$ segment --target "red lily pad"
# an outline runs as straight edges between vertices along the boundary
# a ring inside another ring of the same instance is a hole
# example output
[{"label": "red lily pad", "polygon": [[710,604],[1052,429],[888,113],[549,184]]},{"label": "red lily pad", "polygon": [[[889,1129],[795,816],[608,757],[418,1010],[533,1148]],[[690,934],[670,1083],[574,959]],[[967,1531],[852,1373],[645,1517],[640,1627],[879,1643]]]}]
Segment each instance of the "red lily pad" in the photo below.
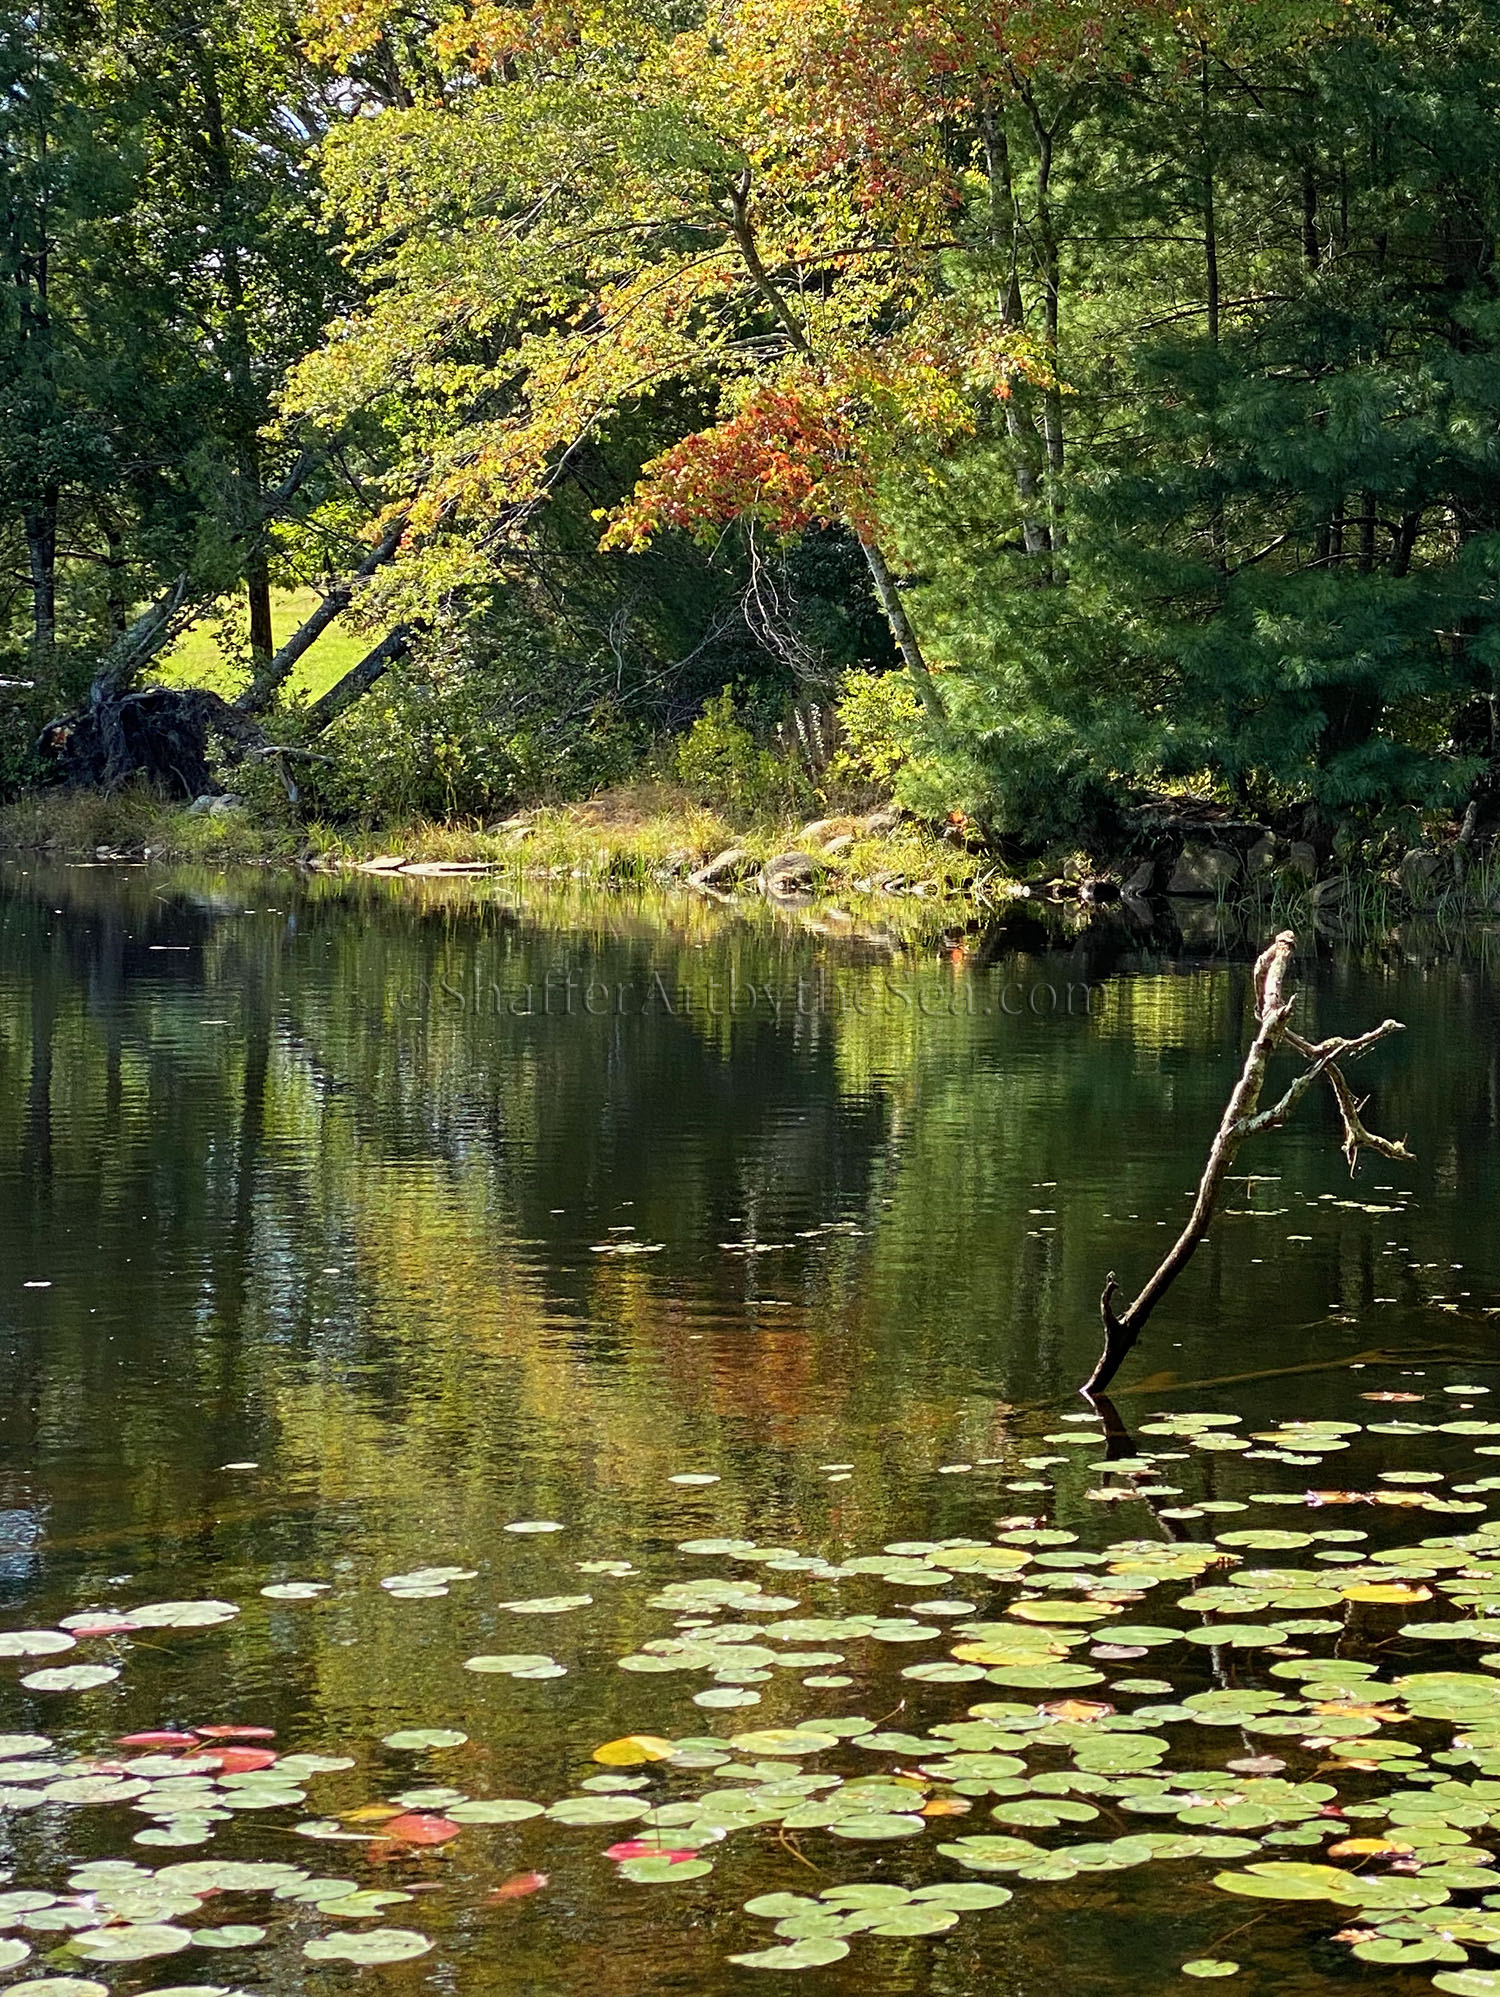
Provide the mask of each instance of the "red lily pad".
[{"label": "red lily pad", "polygon": [[198,1745],[197,1735],[167,1730],[147,1730],[116,1738],[115,1745],[135,1748],[164,1747],[179,1746],[192,1749]]},{"label": "red lily pad", "polygon": [[218,1753],[216,1758],[222,1771],[227,1774],[244,1774],[268,1768],[276,1762],[278,1757],[274,1751],[247,1746],[228,1746]]},{"label": "red lily pad", "polygon": [[433,1846],[445,1843],[461,1834],[461,1826],[444,1817],[419,1813],[407,1813],[384,1822],[380,1828],[381,1839],[417,1846]]}]

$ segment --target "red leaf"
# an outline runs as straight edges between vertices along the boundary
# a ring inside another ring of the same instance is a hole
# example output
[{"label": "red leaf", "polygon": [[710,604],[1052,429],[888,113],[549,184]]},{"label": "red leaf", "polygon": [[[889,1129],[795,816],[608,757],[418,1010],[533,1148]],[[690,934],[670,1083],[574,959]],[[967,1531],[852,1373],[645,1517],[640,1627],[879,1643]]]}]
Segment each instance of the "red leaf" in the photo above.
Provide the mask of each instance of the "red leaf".
[{"label": "red leaf", "polygon": [[70,1633],[77,1638],[85,1638],[116,1634],[136,1630],[141,1626],[129,1617],[121,1616],[102,1616],[86,1622],[74,1622],[69,1625]]},{"label": "red leaf", "polygon": [[696,1850],[663,1848],[658,1841],[645,1839],[631,1839],[616,1843],[607,1849],[604,1855],[617,1862],[640,1857],[664,1857],[675,1863],[697,1856]]},{"label": "red leaf", "polygon": [[165,1747],[180,1746],[189,1748],[197,1746],[196,1735],[163,1730],[155,1731],[144,1731],[117,1738],[116,1745],[131,1747]]},{"label": "red leaf", "polygon": [[216,1757],[224,1774],[244,1774],[264,1769],[273,1765],[279,1759],[274,1751],[246,1746],[230,1746],[222,1750]]},{"label": "red leaf", "polygon": [[546,1887],[551,1875],[535,1871],[528,1871],[511,1876],[496,1887],[486,1897],[486,1904],[501,1904],[530,1895]]},{"label": "red leaf", "polygon": [[380,1835],[383,1840],[391,1840],[411,1845],[432,1846],[445,1843],[460,1835],[461,1827],[450,1820],[440,1816],[417,1813],[407,1813],[389,1820],[381,1826]]},{"label": "red leaf", "polygon": [[202,1739],[242,1741],[269,1740],[275,1738],[275,1729],[255,1726],[200,1726],[193,1729],[195,1735]]}]

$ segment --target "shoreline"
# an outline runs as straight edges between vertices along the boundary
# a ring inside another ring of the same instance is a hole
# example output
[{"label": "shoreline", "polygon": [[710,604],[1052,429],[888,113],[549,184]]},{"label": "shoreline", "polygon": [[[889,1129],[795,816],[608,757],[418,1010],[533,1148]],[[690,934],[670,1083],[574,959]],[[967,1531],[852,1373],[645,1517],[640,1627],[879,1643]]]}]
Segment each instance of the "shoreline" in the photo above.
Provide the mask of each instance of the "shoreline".
[{"label": "shoreline", "polygon": [[1452,850],[1407,855],[1398,869],[1338,868],[1311,875],[1303,865],[1242,866],[1236,877],[1212,862],[1230,851],[1189,837],[1173,860],[1101,859],[1078,850],[1009,868],[994,855],[890,809],[739,826],[664,786],[642,786],[578,804],[537,807],[488,826],[424,821],[370,830],[278,821],[233,803],[206,810],[135,794],[32,793],[0,809],[0,856],[58,862],[256,867],[382,880],[489,879],[612,890],[644,889],[746,909],[757,905],[839,921],[879,917],[883,925],[928,927],[944,919],[969,927],[1030,908],[1088,922],[1110,913],[1144,930],[1170,910],[1184,934],[1251,920],[1334,936],[1418,924],[1425,930],[1500,930],[1500,861],[1463,862]]}]

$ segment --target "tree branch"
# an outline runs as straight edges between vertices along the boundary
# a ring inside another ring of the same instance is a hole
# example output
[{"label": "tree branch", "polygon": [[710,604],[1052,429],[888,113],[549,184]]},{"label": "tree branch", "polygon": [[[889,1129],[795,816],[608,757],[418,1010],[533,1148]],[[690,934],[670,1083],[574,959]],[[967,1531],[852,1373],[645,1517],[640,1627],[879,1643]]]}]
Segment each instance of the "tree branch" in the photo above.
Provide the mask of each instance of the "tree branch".
[{"label": "tree branch", "polygon": [[[1105,1347],[1083,1393],[1097,1395],[1107,1388],[1137,1340],[1152,1310],[1187,1264],[1206,1233],[1235,1152],[1247,1138],[1284,1123],[1303,1096],[1324,1076],[1330,1083],[1344,1128],[1344,1154],[1353,1172],[1361,1149],[1370,1148],[1392,1159],[1410,1159],[1404,1142],[1384,1139],[1368,1131],[1360,1118],[1360,1109],[1338,1063],[1357,1057],[1403,1027],[1391,1018],[1365,1034],[1350,1038],[1334,1037],[1314,1044],[1293,1031],[1289,1023],[1296,998],[1282,993],[1296,938],[1293,931],[1282,931],[1256,962],[1253,975],[1257,1029],[1211,1147],[1188,1221],[1164,1259],[1131,1304],[1122,1312],[1116,1311],[1117,1277],[1110,1271],[1100,1301]],[[1268,1110],[1258,1109],[1270,1058],[1283,1044],[1310,1064]]]}]

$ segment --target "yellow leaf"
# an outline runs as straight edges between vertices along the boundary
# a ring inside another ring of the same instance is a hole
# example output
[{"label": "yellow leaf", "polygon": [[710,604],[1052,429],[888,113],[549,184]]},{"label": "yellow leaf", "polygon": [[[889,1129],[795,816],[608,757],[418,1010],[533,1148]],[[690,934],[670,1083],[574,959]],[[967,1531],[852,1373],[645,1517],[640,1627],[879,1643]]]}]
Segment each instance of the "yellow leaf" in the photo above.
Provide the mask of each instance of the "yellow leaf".
[{"label": "yellow leaf", "polygon": [[607,1766],[622,1767],[654,1762],[669,1758],[673,1751],[673,1742],[660,1737],[638,1735],[617,1738],[593,1750],[592,1760]]},{"label": "yellow leaf", "polygon": [[1344,1599],[1352,1602],[1382,1604],[1405,1604],[1432,1599],[1432,1589],[1419,1584],[1366,1582],[1352,1584],[1342,1590]]}]

